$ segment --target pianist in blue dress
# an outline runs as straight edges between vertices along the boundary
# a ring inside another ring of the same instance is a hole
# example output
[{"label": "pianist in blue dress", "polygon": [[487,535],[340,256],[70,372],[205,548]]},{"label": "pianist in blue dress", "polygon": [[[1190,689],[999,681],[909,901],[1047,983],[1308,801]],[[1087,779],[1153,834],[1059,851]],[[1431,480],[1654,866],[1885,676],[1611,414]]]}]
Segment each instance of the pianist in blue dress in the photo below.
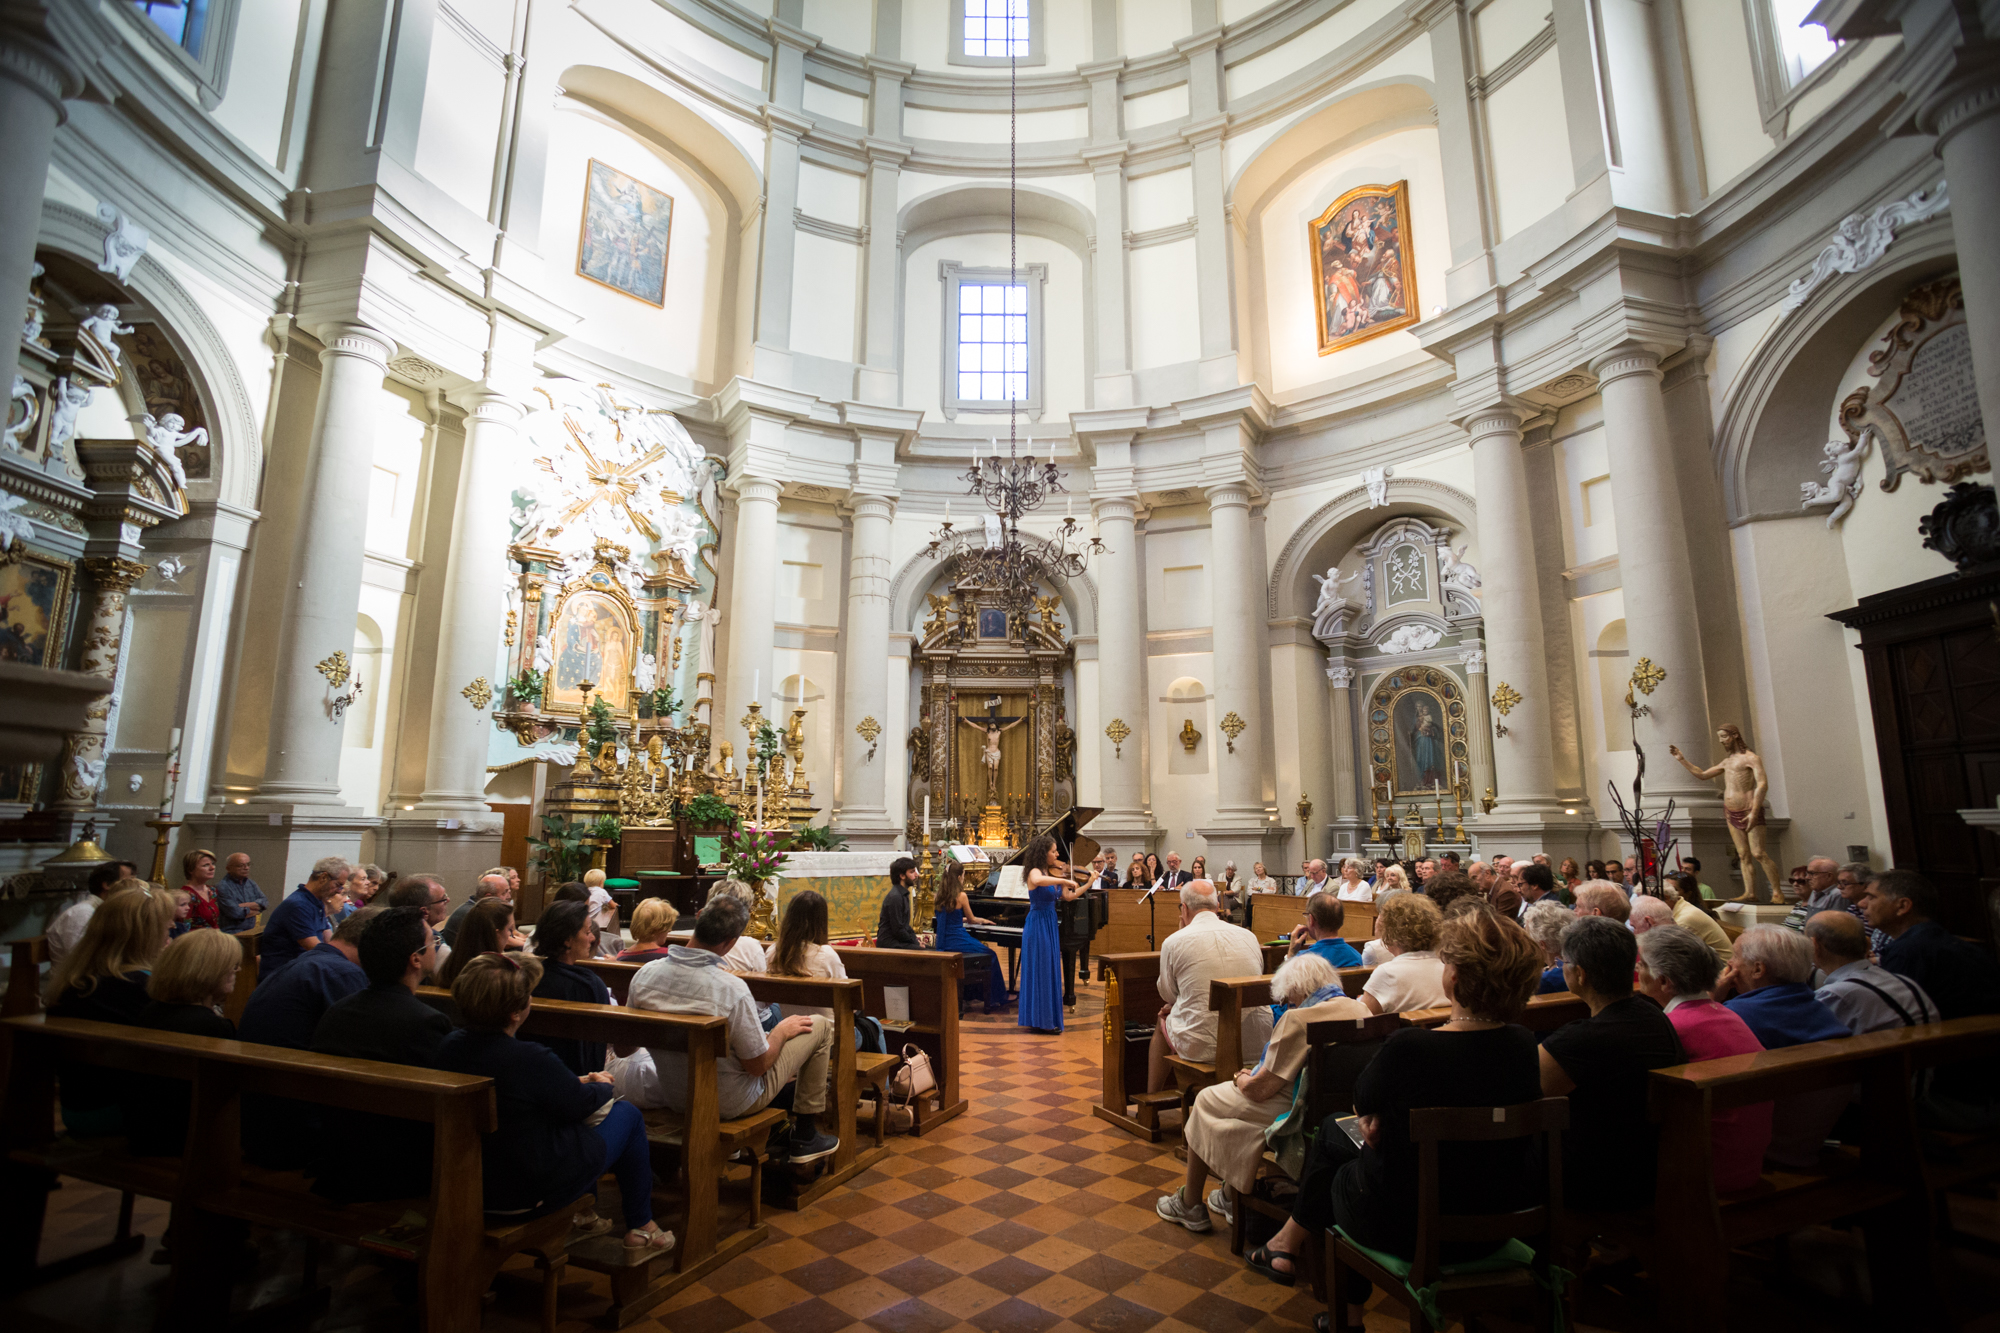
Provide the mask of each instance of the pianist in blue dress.
[{"label": "pianist in blue dress", "polygon": [[1007,997],[1007,981],[994,949],[967,932],[968,925],[986,926],[994,923],[978,917],[971,911],[966,883],[966,865],[955,859],[947,858],[934,916],[935,950],[987,957],[985,1013],[995,1013],[1005,1008]]},{"label": "pianist in blue dress", "polygon": [[1024,925],[1019,980],[1018,1025],[1042,1033],[1059,1033],[1063,1027],[1063,964],[1059,931],[1058,903],[1078,897],[1081,890],[1060,860],[1056,839],[1044,833],[1031,841],[1023,856],[1029,895],[1029,908]]}]

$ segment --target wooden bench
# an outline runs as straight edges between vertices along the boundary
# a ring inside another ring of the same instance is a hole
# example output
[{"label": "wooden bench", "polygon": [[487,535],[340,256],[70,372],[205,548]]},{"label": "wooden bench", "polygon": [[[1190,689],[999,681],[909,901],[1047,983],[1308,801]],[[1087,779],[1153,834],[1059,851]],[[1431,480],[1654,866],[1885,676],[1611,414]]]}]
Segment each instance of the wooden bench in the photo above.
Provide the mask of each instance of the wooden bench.
[{"label": "wooden bench", "polygon": [[[36,936],[11,943],[9,975],[4,999],[0,999],[0,1018],[41,1013],[42,965],[50,961],[46,936]],[[232,1022],[238,1020],[255,986],[261,930],[253,930],[237,936],[243,946],[243,962],[239,967],[236,984],[223,1009]]]},{"label": "wooden bench", "polygon": [[885,987],[907,988],[909,1026],[906,1030],[888,1029],[889,1045],[899,1049],[903,1043],[914,1044],[929,1057],[937,1084],[936,1092],[913,1103],[913,1134],[923,1135],[963,1113],[969,1106],[962,1093],[960,1069],[961,1050],[958,995],[964,972],[963,956],[954,952],[890,950],[850,946],[834,946],[850,978],[863,982],[865,999],[863,1011],[879,1019],[886,1016]]},{"label": "wooden bench", "polygon": [[[572,1205],[528,1222],[489,1226],[482,1208],[480,1136],[496,1127],[492,1082],[484,1078],[87,1021],[29,1016],[4,1020],[14,1051],[0,1131],[8,1196],[17,1202],[0,1222],[0,1241],[11,1280],[30,1278],[49,1191],[59,1174],[172,1202],[174,1278],[161,1324],[171,1327],[207,1327],[225,1324],[240,1266],[237,1222],[256,1223],[411,1260],[418,1265],[418,1314],[425,1333],[477,1330],[482,1294],[505,1259],[526,1252],[544,1269],[544,1327],[554,1327],[554,1284],[561,1273]],[[433,1125],[433,1181],[428,1198],[340,1206],[314,1195],[305,1176],[247,1167],[240,1152],[240,1101],[245,1094],[280,1096],[340,1111],[364,1111]],[[190,1133],[180,1158],[138,1157],[125,1152],[123,1140],[58,1139],[54,1126],[55,1080],[63,1063],[79,1063],[184,1080],[190,1084]]]},{"label": "wooden bench", "polygon": [[[2000,1058],[2000,1016],[1981,1016],[1891,1030],[1655,1070],[1649,1075],[1651,1112],[1660,1127],[1658,1180],[1650,1245],[1669,1321],[1675,1327],[1723,1327],[1729,1310],[1726,1291],[1729,1251],[1813,1225],[1859,1215],[1863,1222],[1876,1312],[1892,1311],[1912,1327],[1945,1327],[1932,1274],[1931,1209],[1912,1096],[1913,1075],[1936,1064]],[[1721,1196],[1714,1189],[1711,1117],[1715,1112],[1859,1084],[1861,1139],[1857,1148],[1827,1155],[1816,1171],[1766,1171],[1755,1188]]]},{"label": "wooden bench", "polygon": [[[1180,1104],[1179,1092],[1147,1092],[1150,1031],[1156,1024],[1161,1003],[1157,989],[1160,954],[1153,952],[1099,954],[1096,959],[1106,987],[1103,1021],[1100,1100],[1092,1105],[1092,1114],[1153,1143],[1160,1140],[1159,1110]],[[1128,1036],[1127,1027],[1144,1027],[1145,1034]]]}]

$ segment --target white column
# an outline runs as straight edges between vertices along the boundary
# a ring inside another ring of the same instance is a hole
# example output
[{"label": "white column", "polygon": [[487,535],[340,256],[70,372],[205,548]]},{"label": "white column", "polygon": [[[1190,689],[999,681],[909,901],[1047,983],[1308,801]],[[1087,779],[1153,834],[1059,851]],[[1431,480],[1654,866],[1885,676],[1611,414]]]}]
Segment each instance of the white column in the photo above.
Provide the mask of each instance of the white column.
[{"label": "white column", "polygon": [[1972,359],[1982,418],[1989,423],[2000,423],[2000,255],[1990,240],[2000,226],[2000,73],[1990,63],[1984,70],[1955,83],[1926,109],[1925,122],[1939,136],[1936,150],[1945,168]]},{"label": "white column", "polygon": [[[888,846],[898,831],[886,806],[886,775],[890,752],[899,739],[889,728],[887,670],[890,622],[891,538],[894,502],[886,497],[857,495],[852,500],[852,535],[848,574],[846,630],[843,644],[842,791],[837,824],[844,833]],[[855,728],[871,718],[877,735],[872,743]]]},{"label": "white column", "polygon": [[1494,741],[1497,816],[1543,814],[1557,808],[1549,723],[1550,698],[1532,537],[1525,464],[1521,452],[1521,416],[1503,405],[1476,413],[1465,422],[1473,447],[1481,554],[1486,565],[1482,602],[1489,651],[1491,691],[1507,685],[1521,698],[1500,721],[1509,734]]},{"label": "white column", "polygon": [[[467,414],[441,615],[424,790],[417,811],[432,818],[461,814],[487,816],[485,792],[492,700],[505,686],[496,676],[507,574],[506,551],[510,536],[509,498],[515,485],[517,426],[524,413],[521,404],[477,385],[456,398]],[[481,684],[490,694],[480,701]]]},{"label": "white column", "polygon": [[[1135,497],[1107,496],[1094,499],[1097,534],[1107,548],[1095,564],[1101,590],[1099,621],[1099,747],[1103,814],[1094,823],[1114,832],[1137,832],[1147,828],[1144,807],[1144,741],[1147,725],[1147,664],[1143,621],[1144,589],[1137,548]],[[1129,733],[1117,744],[1105,729],[1121,723]]]},{"label": "white column", "polygon": [[1097,365],[1093,406],[1100,408],[1128,407],[1133,403],[1135,390],[1130,369],[1125,248],[1122,239],[1125,230],[1123,144],[1085,150],[1085,155],[1093,170],[1098,235],[1092,267]]},{"label": "white column", "polygon": [[712,732],[716,743],[731,742],[741,757],[745,738],[738,725],[751,702],[765,703],[774,687],[773,665],[779,483],[757,477],[742,477],[734,482],[737,528],[731,568],[731,602],[728,621],[728,687],[724,702],[727,713],[717,717]]},{"label": "white column", "polygon": [[[1359,815],[1356,776],[1362,766],[1355,748],[1352,689],[1357,669],[1349,662],[1343,659],[1331,662],[1324,668],[1334,786],[1329,794],[1332,798],[1322,818],[1322,823],[1353,820]],[[1316,744],[1316,738],[1307,736],[1304,744]]]},{"label": "white column", "polygon": [[[754,338],[754,379],[779,385],[790,382],[790,317],[793,293],[800,138],[810,129],[810,122],[775,107],[765,107],[766,133],[764,214],[761,227]],[[781,44],[776,49],[782,53],[791,49]]]},{"label": "white column", "polygon": [[[1656,754],[1672,741],[1697,758],[1712,750],[1694,586],[1674,455],[1661,388],[1658,356],[1646,348],[1627,345],[1593,358],[1590,366],[1599,379],[1617,530],[1619,571],[1632,664],[1645,657],[1668,674],[1650,696],[1634,696],[1653,711],[1640,725],[1642,744],[1657,738]],[[1647,792],[1714,804],[1716,790],[1669,759],[1648,766]],[[1624,718],[1610,721],[1622,729]]]},{"label": "white column", "polygon": [[[1231,482],[1207,488],[1211,522],[1211,579],[1214,706],[1218,732],[1232,713],[1250,727],[1258,727],[1264,712],[1259,704],[1259,658],[1267,653],[1262,597],[1256,593],[1247,483]],[[1214,737],[1217,772],[1216,827],[1250,828],[1264,824],[1259,757],[1262,738],[1245,730],[1231,743],[1226,734]]]},{"label": "white column", "polygon": [[[335,721],[328,712],[329,683],[314,664],[353,647],[363,568],[361,533],[365,521],[382,382],[396,343],[387,335],[360,325],[336,325],[322,329],[322,372],[291,565],[293,584],[282,622],[270,630],[278,640],[266,773],[252,800],[264,804],[340,806],[339,763],[344,721]],[[372,681],[364,688],[383,689],[387,682]]]},{"label": "white column", "polygon": [[0,124],[7,128],[0,140],[0,178],[9,184],[0,194],[0,317],[17,331],[25,314],[54,133],[65,117],[63,99],[81,92],[82,80],[68,62],[43,43],[11,30],[0,31]]}]

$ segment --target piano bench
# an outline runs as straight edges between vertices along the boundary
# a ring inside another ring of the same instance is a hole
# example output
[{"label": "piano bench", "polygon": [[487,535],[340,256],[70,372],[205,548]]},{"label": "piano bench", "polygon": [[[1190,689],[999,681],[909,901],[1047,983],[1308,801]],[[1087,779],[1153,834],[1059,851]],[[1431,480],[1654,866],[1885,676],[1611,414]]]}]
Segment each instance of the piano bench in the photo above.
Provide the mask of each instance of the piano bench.
[{"label": "piano bench", "polygon": [[996,954],[963,954],[964,970],[959,983],[958,994],[959,1013],[962,1017],[970,1005],[977,1001],[983,1008],[988,984],[988,969],[999,967]]}]

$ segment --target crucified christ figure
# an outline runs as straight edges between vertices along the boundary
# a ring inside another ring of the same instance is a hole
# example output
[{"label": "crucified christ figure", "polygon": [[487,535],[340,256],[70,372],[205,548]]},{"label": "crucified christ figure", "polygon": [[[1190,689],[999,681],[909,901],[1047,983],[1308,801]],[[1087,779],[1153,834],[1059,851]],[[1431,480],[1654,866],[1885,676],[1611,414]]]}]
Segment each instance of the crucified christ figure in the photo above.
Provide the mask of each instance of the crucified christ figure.
[{"label": "crucified christ figure", "polygon": [[960,722],[980,730],[984,737],[981,760],[987,774],[987,805],[997,805],[1000,800],[1001,735],[1022,723],[1026,718],[1006,718],[990,715],[986,717],[960,717]]},{"label": "crucified christ figure", "polygon": [[1722,762],[1705,770],[1697,767],[1674,745],[1669,752],[1694,776],[1705,780],[1723,777],[1723,803],[1731,837],[1737,850],[1744,875],[1744,892],[1736,901],[1754,900],[1755,874],[1753,865],[1762,869],[1771,886],[1772,902],[1785,901],[1777,866],[1768,849],[1765,804],[1768,782],[1760,757],[1747,746],[1737,726],[1724,723],[1715,734],[1726,751]]}]

